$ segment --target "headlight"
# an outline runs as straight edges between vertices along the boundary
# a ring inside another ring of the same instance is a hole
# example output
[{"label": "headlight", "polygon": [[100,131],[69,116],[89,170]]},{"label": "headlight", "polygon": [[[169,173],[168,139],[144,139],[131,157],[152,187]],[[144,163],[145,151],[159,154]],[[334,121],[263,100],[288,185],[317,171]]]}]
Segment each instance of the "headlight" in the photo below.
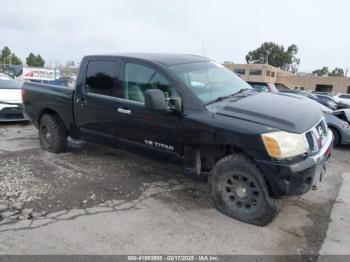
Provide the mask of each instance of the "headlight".
[{"label": "headlight", "polygon": [[266,149],[269,155],[277,159],[281,159],[293,157],[303,154],[307,152],[309,148],[302,134],[298,134],[281,131],[276,132],[266,133],[261,135]]}]

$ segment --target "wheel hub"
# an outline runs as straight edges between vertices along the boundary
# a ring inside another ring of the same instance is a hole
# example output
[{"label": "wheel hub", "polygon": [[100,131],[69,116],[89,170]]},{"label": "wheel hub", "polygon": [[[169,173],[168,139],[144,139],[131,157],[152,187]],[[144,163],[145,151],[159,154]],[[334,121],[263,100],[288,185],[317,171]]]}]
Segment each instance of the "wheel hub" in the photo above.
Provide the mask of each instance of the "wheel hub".
[{"label": "wheel hub", "polygon": [[40,132],[40,140],[43,146],[46,148],[49,146],[51,139],[51,134],[48,129],[44,124],[42,127],[41,125]]},{"label": "wheel hub", "polygon": [[49,141],[51,137],[50,131],[49,133],[47,130],[46,134],[46,138],[48,142]]},{"label": "wheel hub", "polygon": [[238,197],[243,198],[247,197],[248,194],[247,189],[244,185],[240,185],[236,188],[235,192]]}]

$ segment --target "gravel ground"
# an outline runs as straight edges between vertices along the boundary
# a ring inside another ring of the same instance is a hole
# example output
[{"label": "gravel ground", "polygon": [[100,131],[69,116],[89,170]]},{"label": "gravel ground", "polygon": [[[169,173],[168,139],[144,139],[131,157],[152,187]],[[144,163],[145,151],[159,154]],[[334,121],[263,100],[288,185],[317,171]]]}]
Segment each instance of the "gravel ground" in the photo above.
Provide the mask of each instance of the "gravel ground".
[{"label": "gravel ground", "polygon": [[70,141],[70,152],[57,155],[42,151],[39,147],[36,130],[29,124],[0,125],[0,254],[74,254],[78,253],[85,254],[157,254],[161,253],[258,254],[317,254],[326,236],[332,208],[342,182],[341,175],[347,171],[350,152],[350,147],[344,147],[335,150],[326,175],[323,182],[319,188],[300,197],[295,197],[280,201],[281,212],[272,224],[262,228],[245,224],[224,216],[215,210],[209,196],[205,178],[192,179],[183,176],[176,165],[146,157],[141,154],[120,149],[112,149],[85,143],[80,141]]},{"label": "gravel ground", "polygon": [[[0,143],[0,154],[1,158],[0,173],[0,219],[6,220],[31,219],[32,215],[27,212],[32,211],[37,216],[64,209],[68,210],[82,207],[87,208],[116,199],[136,200],[146,189],[155,185],[164,185],[168,183],[176,185],[181,184],[185,186],[194,198],[206,198],[208,194],[204,178],[198,179],[199,188],[191,188],[190,181],[180,173],[180,169],[174,164],[158,162],[154,159],[140,157],[137,153],[131,153],[124,150],[117,150],[89,144],[82,141],[69,140],[70,148],[69,153],[59,154],[54,154],[40,150],[36,132],[30,124],[22,126],[3,126],[0,130],[0,134],[3,138]],[[203,190],[199,194],[197,190]],[[5,216],[1,212],[6,211]],[[162,182],[166,179],[166,183]]]}]

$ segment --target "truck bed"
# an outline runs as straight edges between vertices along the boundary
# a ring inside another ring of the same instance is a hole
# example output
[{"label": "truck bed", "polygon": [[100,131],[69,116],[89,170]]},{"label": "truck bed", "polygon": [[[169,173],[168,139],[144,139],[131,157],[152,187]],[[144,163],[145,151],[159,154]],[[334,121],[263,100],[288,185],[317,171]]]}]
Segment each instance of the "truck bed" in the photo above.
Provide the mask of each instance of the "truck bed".
[{"label": "truck bed", "polygon": [[62,119],[67,129],[68,130],[74,126],[73,101],[74,93],[74,89],[68,87],[56,85],[44,84],[32,82],[25,82],[23,86],[23,102],[25,109],[26,113],[36,127],[38,126],[38,121],[44,112],[53,111],[57,112]]}]

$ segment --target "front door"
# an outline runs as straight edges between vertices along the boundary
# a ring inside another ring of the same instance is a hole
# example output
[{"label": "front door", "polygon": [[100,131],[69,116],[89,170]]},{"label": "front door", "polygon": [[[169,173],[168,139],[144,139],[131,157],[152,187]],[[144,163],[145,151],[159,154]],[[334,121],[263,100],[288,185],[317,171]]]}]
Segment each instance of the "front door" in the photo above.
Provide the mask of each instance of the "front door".
[{"label": "front door", "polygon": [[122,92],[118,107],[119,124],[122,128],[118,130],[118,137],[125,140],[157,150],[170,153],[181,154],[183,149],[182,124],[182,116],[170,110],[164,111],[151,111],[145,109],[144,98],[144,92],[148,89],[152,89],[157,88],[163,91],[166,98],[174,97],[178,97],[179,93],[163,75],[155,68],[150,65],[144,63],[130,62],[126,61],[123,63]]},{"label": "front door", "polygon": [[74,104],[75,110],[74,109],[76,122],[83,136],[88,138],[92,137],[101,142],[114,143],[116,129],[118,128],[117,121],[117,116],[118,100],[117,96],[118,76],[120,65],[120,60],[115,59],[111,60],[92,60],[87,63],[86,78],[83,82],[83,86],[78,90],[76,92]]}]

